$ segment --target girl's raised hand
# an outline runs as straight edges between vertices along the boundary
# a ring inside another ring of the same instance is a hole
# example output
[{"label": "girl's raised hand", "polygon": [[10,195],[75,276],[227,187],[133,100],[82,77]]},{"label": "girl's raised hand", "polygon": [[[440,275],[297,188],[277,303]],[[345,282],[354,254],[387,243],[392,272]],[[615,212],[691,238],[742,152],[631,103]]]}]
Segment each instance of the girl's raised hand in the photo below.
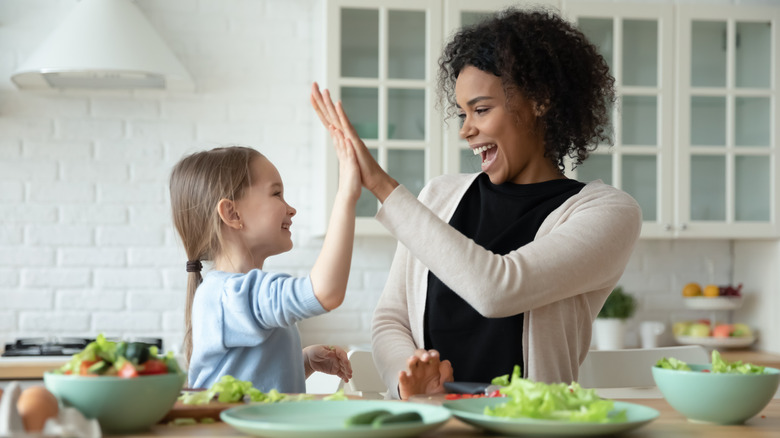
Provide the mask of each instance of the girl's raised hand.
[{"label": "girl's raised hand", "polygon": [[356,202],[361,194],[361,177],[354,149],[350,140],[343,135],[343,132],[331,126],[330,131],[339,162],[339,181],[338,192],[343,194],[351,202]]}]

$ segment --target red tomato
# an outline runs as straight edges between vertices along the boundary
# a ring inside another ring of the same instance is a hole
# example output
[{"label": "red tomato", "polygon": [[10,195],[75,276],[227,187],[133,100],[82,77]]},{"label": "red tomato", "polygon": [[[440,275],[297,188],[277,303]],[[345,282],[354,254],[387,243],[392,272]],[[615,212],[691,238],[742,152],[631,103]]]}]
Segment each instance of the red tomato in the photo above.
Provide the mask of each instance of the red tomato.
[{"label": "red tomato", "polygon": [[83,360],[80,365],[79,375],[94,375],[87,370],[94,364],[98,362],[97,360],[93,361],[85,360]]},{"label": "red tomato", "polygon": [[164,374],[168,373],[168,369],[166,364],[162,361],[157,359],[149,359],[139,367],[139,374],[143,375]]},{"label": "red tomato", "polygon": [[118,371],[117,376],[123,378],[131,378],[138,377],[138,372],[131,362],[125,362],[123,366]]}]

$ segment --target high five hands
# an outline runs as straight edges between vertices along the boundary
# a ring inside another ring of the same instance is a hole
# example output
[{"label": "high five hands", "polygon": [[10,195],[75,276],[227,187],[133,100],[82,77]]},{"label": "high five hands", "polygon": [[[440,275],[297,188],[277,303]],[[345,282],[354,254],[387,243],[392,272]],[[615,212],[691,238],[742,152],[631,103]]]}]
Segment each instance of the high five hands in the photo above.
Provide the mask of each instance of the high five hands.
[{"label": "high five hands", "polygon": [[327,89],[321,92],[317,83],[312,84],[311,99],[311,104],[323,125],[327,129],[336,131],[335,136],[343,135],[346,139],[346,144],[354,149],[360,169],[362,184],[375,195],[380,202],[384,202],[386,198],[398,185],[397,181],[390,177],[375,160],[351,123],[344,111],[341,102],[334,104]]}]

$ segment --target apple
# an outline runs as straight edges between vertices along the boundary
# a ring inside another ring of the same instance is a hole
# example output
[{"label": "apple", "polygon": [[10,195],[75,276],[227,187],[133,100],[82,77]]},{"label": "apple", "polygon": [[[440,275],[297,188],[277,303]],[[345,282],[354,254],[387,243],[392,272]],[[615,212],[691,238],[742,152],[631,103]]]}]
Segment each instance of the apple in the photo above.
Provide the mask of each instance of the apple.
[{"label": "apple", "polygon": [[684,321],[680,322],[675,322],[673,325],[673,334],[676,336],[685,336],[688,331],[690,326],[692,323],[689,321]]},{"label": "apple", "polygon": [[712,332],[712,336],[722,338],[730,337],[734,331],[734,326],[730,324],[719,324],[714,327]]},{"label": "apple", "polygon": [[709,325],[707,324],[696,322],[698,323],[691,324],[687,331],[687,335],[693,337],[709,337],[711,334],[711,330]]},{"label": "apple", "polygon": [[730,336],[737,337],[752,337],[752,331],[748,325],[744,324],[738,323],[733,325],[733,330]]}]

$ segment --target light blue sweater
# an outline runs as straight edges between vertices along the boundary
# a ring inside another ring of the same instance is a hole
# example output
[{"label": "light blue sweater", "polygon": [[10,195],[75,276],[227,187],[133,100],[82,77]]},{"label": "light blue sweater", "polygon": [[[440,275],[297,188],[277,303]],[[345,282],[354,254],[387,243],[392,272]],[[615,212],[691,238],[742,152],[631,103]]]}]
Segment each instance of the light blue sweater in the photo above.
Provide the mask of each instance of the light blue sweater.
[{"label": "light blue sweater", "polygon": [[267,272],[255,269],[245,274],[216,271],[208,272],[197,289],[192,308],[193,348],[189,369],[188,382],[191,388],[208,388],[224,375],[230,375],[240,380],[251,381],[253,386],[264,392],[274,389],[288,393],[305,393],[305,375],[300,337],[296,323],[301,320],[327,312],[314,295],[310,277],[294,278],[286,274]]}]

